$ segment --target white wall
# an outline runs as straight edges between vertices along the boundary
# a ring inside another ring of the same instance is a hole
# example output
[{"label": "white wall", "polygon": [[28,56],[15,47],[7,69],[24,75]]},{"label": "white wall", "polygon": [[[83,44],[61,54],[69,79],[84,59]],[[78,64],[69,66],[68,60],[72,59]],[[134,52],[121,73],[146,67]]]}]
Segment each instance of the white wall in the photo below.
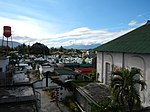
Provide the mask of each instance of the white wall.
[{"label": "white wall", "polygon": [[102,77],[103,77],[102,73],[103,75],[102,70],[102,52],[98,52],[97,55],[97,73],[99,73],[98,81],[99,79],[100,82],[104,82],[101,80],[103,80]]},{"label": "white wall", "polygon": [[60,80],[64,82],[65,80],[74,79],[76,77],[73,75],[61,75],[59,76],[59,80]]},{"label": "white wall", "polygon": [[[124,67],[127,68],[132,69],[130,68],[135,67],[141,69],[143,75],[144,75],[143,79],[141,76],[141,79],[145,80],[147,85],[147,87],[145,91],[141,92],[140,93],[141,99],[143,103],[143,106],[150,106],[150,80],[149,82],[150,78],[150,55],[146,54],[132,54],[124,53]],[[119,68],[120,66],[122,69],[123,65],[123,53],[105,53],[104,51],[103,56],[104,54],[103,59],[104,60],[102,63],[102,52],[98,52],[97,55],[97,73],[99,73],[100,74],[98,80],[106,84],[106,79],[105,81],[106,77],[105,70],[106,70],[105,65],[106,63],[110,63],[113,66],[115,66]]]},{"label": "white wall", "polygon": [[54,71],[54,67],[50,66],[42,66],[42,73],[44,73],[48,71],[53,72]]},{"label": "white wall", "polygon": [[[122,67],[122,53],[107,53],[103,52],[105,53],[99,52],[97,54],[97,73],[99,73],[98,81],[99,80],[101,82],[106,83],[105,76],[106,78],[105,74],[106,70],[106,65],[105,67],[106,63],[110,63],[111,67],[111,72],[112,70],[112,66],[115,65],[121,67]],[[102,61],[103,59],[103,63]]]},{"label": "white wall", "polygon": [[[44,79],[37,81],[33,83],[34,88],[42,88],[46,87],[46,78],[42,78]],[[48,87],[53,87],[51,88],[55,87],[59,86],[55,83],[54,84],[50,78],[48,78]]]}]

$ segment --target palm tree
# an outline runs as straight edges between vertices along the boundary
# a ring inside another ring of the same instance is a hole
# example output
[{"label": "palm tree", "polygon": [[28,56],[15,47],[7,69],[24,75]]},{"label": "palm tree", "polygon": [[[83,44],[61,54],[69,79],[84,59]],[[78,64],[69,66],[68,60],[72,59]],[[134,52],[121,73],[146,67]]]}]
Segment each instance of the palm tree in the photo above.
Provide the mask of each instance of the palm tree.
[{"label": "palm tree", "polygon": [[111,85],[109,86],[111,86],[111,90],[113,98],[113,101],[118,104],[126,108],[128,107],[127,111],[128,109],[131,112],[133,111],[133,108],[139,108],[140,110],[141,104],[140,96],[139,93],[139,89],[138,91],[137,87],[141,86],[141,92],[144,88],[145,89],[146,84],[145,81],[135,78],[140,75],[141,77],[142,75],[140,71],[140,69],[139,69],[134,68],[130,70],[126,69],[119,70],[112,73]]}]

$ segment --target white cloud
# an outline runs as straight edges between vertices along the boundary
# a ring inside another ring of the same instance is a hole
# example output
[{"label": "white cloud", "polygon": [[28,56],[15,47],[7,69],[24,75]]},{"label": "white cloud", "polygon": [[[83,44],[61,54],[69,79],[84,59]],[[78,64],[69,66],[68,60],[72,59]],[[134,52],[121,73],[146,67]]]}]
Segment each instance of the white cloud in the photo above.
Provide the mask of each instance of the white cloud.
[{"label": "white cloud", "polygon": [[130,26],[137,26],[137,22],[134,20],[133,20],[129,23],[127,24]]},{"label": "white cloud", "polygon": [[66,46],[74,44],[82,44],[87,45],[100,43],[102,44],[114,39],[132,30],[134,29],[132,29],[116,32],[111,32],[104,30],[93,30],[86,27],[82,27],[84,28],[78,28],[73,30],[69,32],[67,32],[60,34],[52,35],[56,38],[55,39],[49,40],[46,39],[43,41],[42,42],[49,46],[61,47],[59,46],[63,45],[61,46]]},{"label": "white cloud", "polygon": [[[0,18],[0,28],[1,26],[0,32],[3,32],[3,26],[7,26],[7,25],[12,27],[12,33],[14,37],[17,36],[25,37],[29,37],[33,39],[41,40],[43,39],[50,38],[52,37],[48,37],[53,34],[53,31],[54,33],[57,26],[53,24],[49,23],[45,21],[44,22],[36,19],[26,17],[22,16],[18,16],[18,19],[12,19],[1,17]],[[1,37],[2,35],[4,33],[1,33]]]},{"label": "white cloud", "polygon": [[[3,31],[3,26],[8,25],[12,27],[13,39],[15,41],[32,45],[33,43],[38,42],[42,43],[48,46],[49,47],[55,47],[66,46],[74,44],[82,44],[86,45],[93,44],[101,43],[101,44],[105,43],[122,35],[126,33],[132,29],[121,31],[115,32],[111,32],[107,30],[101,29],[93,30],[87,27],[83,27],[77,28],[67,32],[56,34],[58,33],[52,33],[58,31],[55,29],[60,29],[55,24],[44,22],[40,20],[35,19],[26,17],[24,16],[18,16],[17,19],[10,19],[2,17],[0,17],[0,24],[1,30],[0,28],[1,35],[2,37]],[[57,31],[54,31],[55,30]]]}]

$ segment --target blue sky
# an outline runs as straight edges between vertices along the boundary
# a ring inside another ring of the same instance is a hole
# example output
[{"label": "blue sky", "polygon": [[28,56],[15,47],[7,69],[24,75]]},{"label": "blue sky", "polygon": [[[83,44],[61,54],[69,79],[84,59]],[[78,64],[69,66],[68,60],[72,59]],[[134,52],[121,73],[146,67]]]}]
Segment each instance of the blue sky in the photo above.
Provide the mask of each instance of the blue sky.
[{"label": "blue sky", "polygon": [[150,10],[149,6],[150,2],[149,0],[0,0],[0,28],[1,33],[0,35],[2,38],[3,30],[3,26],[7,26],[7,25],[12,27],[13,40],[19,42],[28,44],[32,44],[36,42],[41,42],[50,47],[55,46],[53,47],[65,46],[73,44],[92,44],[99,43],[103,44],[128,32],[144,24],[150,17]]}]

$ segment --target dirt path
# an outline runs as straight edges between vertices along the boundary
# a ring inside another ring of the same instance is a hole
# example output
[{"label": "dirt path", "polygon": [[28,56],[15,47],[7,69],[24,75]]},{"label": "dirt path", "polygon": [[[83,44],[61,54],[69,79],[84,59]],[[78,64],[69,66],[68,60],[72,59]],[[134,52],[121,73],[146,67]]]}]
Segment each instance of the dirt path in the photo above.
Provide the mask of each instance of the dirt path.
[{"label": "dirt path", "polygon": [[[36,91],[40,92],[41,96],[41,107],[40,112],[72,112],[67,108],[69,107],[67,107],[62,103],[60,102],[56,103],[56,101],[53,101],[53,103],[51,98],[46,91],[44,91],[41,89],[36,89]],[[31,83],[38,80],[37,79],[35,76],[36,72],[36,71],[33,70],[30,74],[29,77],[30,75],[30,79]]]},{"label": "dirt path", "polygon": [[51,100],[50,96],[48,96],[47,92],[41,90],[41,89],[37,89],[39,90],[35,90],[41,93],[41,107],[40,112],[72,112],[68,109],[69,108],[62,104],[63,103],[58,102],[58,107],[55,101],[53,102],[51,102]]}]

